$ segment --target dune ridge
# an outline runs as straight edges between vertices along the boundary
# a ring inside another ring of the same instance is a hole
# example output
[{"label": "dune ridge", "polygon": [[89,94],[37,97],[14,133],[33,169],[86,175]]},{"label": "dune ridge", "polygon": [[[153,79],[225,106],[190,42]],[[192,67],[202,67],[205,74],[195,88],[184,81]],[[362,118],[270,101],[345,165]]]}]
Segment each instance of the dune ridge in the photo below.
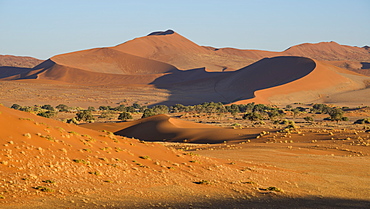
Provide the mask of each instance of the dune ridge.
[{"label": "dune ridge", "polygon": [[82,124],[81,127],[88,128],[95,130],[107,130],[112,132],[117,135],[128,137],[133,137],[141,140],[150,141],[182,142],[203,143],[222,143],[225,141],[245,141],[249,139],[254,139],[261,131],[261,129],[236,129],[217,127],[217,126],[191,122],[169,117],[169,116],[161,114],[129,122],[111,123],[102,123]]},{"label": "dune ridge", "polygon": [[[368,71],[369,49],[339,45],[334,42],[327,42],[315,44],[303,44],[292,47],[282,52],[273,52],[254,50],[242,50],[230,48],[219,49],[200,46],[171,30],[150,33],[148,36],[137,38],[114,47],[98,48],[57,55],[30,69],[0,68],[0,80],[7,80],[36,79],[50,83],[52,81],[78,85],[100,86],[149,85],[169,92],[169,98],[166,104],[182,103],[187,104],[193,104],[211,101],[228,103],[257,101],[265,103],[277,102],[282,104],[302,101],[309,102],[323,100],[327,96],[365,88],[364,81],[370,79],[347,70],[335,67],[331,64],[343,66],[349,69],[361,67],[362,72]],[[300,95],[300,91],[305,93]]]}]

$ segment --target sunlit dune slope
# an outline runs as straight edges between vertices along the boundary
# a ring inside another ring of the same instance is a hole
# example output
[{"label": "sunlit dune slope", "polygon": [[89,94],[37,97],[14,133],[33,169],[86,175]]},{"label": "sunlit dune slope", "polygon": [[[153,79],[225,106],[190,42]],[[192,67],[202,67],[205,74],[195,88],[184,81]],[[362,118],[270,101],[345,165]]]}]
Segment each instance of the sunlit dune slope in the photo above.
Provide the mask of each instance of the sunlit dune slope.
[{"label": "sunlit dune slope", "polygon": [[[237,103],[253,102],[262,103],[287,104],[297,101],[306,102],[311,102],[320,100],[329,95],[336,94],[349,91],[362,89],[366,87],[364,82],[370,78],[350,71],[339,68],[329,64],[305,58],[298,58],[307,60],[306,64],[301,63],[299,67],[298,66],[290,65],[290,69],[287,64],[280,66],[282,76],[287,75],[297,75],[298,72],[292,73],[294,71],[301,71],[302,74],[306,68],[306,75],[291,81],[280,85],[272,86],[268,88],[264,88],[256,89],[253,99],[242,101],[238,101]],[[267,72],[261,74],[268,79],[278,79],[281,78],[277,75],[269,74],[273,77],[269,77]],[[280,69],[275,64],[273,69]],[[242,88],[235,88],[234,91],[236,91]],[[273,83],[272,80],[266,83]]]},{"label": "sunlit dune slope", "polygon": [[225,128],[180,120],[180,119],[171,118],[165,115],[158,115],[150,117],[130,122],[112,123],[103,123],[83,124],[82,127],[89,128],[96,130],[108,130],[118,135],[137,138],[142,140],[151,141],[185,142],[204,143],[221,143],[225,141],[236,140],[245,140],[254,138],[259,134],[261,130],[257,129],[252,130],[246,129],[241,130],[237,129]]},{"label": "sunlit dune slope", "polygon": [[150,60],[121,52],[112,49],[104,48],[100,48],[98,49],[94,49],[75,52],[56,56],[44,62],[25,73],[18,75],[18,78],[29,79],[42,79],[60,81],[76,84],[99,85],[114,84],[118,85],[123,84],[147,84],[151,82],[155,79],[169,72],[178,71],[175,67],[161,62]]},{"label": "sunlit dune slope", "polygon": [[134,39],[113,47],[113,49],[138,56],[171,64],[182,70],[187,70],[205,67],[209,71],[235,70],[253,62],[253,60],[247,57],[243,57],[226,55],[222,53],[216,53],[215,49],[200,46],[177,33],[170,30],[160,33],[156,33],[146,36]]}]

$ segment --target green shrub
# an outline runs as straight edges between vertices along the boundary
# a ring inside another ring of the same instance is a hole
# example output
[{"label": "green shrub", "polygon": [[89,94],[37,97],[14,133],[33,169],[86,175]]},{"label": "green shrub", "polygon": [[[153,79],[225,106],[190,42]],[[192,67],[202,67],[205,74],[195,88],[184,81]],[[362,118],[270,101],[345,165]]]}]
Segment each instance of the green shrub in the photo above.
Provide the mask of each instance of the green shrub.
[{"label": "green shrub", "polygon": [[131,114],[127,112],[123,112],[119,114],[118,119],[119,120],[125,121],[129,119],[132,119],[133,118]]}]

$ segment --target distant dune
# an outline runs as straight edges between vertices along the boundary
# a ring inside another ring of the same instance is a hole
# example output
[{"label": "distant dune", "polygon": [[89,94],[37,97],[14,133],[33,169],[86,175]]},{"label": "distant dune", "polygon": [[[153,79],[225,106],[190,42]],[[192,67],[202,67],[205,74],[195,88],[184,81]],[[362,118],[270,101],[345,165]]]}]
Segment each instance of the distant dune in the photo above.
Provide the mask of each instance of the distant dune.
[{"label": "distant dune", "polygon": [[195,123],[172,118],[166,115],[158,115],[150,117],[130,122],[112,123],[101,123],[83,124],[82,127],[98,130],[105,130],[113,132],[115,134],[127,137],[132,137],[147,141],[157,141],[180,142],[209,143],[221,143],[225,141],[239,141],[253,139],[262,131],[259,129],[235,129],[218,127],[213,125],[207,125],[199,123]]},{"label": "distant dune", "polygon": [[0,55],[0,67],[4,66],[9,67],[10,67],[31,68],[43,62],[43,60],[41,60],[31,57],[20,56],[4,55]]},{"label": "distant dune", "polygon": [[0,68],[0,80],[38,80],[42,81],[94,86],[151,85],[159,89],[163,89],[169,91],[169,98],[165,104],[194,104],[209,101],[229,103],[246,103],[251,102],[285,104],[296,102],[326,101],[329,96],[366,88],[365,84],[370,78],[359,74],[370,75],[370,54],[368,48],[363,48],[340,45],[334,42],[326,42],[314,44],[302,44],[291,47],[282,52],[274,52],[255,50],[242,50],[230,48],[218,48],[200,46],[171,30],[150,33],[148,36],[138,38],[113,47],[84,50],[55,56],[32,68]]}]

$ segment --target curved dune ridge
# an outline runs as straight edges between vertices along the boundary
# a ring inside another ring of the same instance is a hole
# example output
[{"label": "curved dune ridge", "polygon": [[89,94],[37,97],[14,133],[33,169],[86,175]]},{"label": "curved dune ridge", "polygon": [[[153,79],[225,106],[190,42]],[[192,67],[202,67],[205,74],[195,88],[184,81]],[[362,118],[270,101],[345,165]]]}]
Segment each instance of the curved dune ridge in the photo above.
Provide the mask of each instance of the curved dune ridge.
[{"label": "curved dune ridge", "polygon": [[112,123],[103,123],[81,124],[82,127],[98,130],[107,130],[115,133],[115,134],[127,137],[133,137],[141,140],[150,141],[184,142],[203,143],[221,143],[225,141],[240,141],[249,139],[253,139],[262,131],[259,129],[235,129],[218,127],[213,125],[209,125],[185,121],[179,119],[171,118],[166,115],[156,115],[150,117],[130,122]]},{"label": "curved dune ridge", "polygon": [[[179,151],[169,149],[158,144],[141,143],[137,140],[113,135],[108,132],[99,132],[54,120],[37,116],[33,114],[7,108],[0,105],[0,141],[2,148],[0,152],[0,179],[9,183],[1,185],[7,192],[0,195],[6,198],[3,202],[13,203],[21,198],[23,203],[42,197],[53,195],[58,197],[75,196],[77,191],[85,191],[79,195],[95,194],[95,197],[90,197],[97,201],[102,200],[96,197],[107,193],[111,194],[122,195],[122,193],[118,188],[129,188],[137,190],[139,188],[158,188],[158,183],[146,181],[146,177],[160,182],[165,181],[161,178],[169,178],[175,181],[179,176],[182,183],[189,187],[197,186],[189,173],[194,174],[201,173],[205,176],[203,166],[214,163],[223,164],[223,160],[219,161],[186,155]],[[183,165],[194,159],[204,163],[197,165],[170,170],[163,166]],[[52,189],[52,192],[42,192],[36,189],[37,185]],[[151,193],[150,198],[154,195],[163,197],[167,192]],[[96,185],[107,184],[103,186],[96,190]],[[10,187],[15,180],[17,187]],[[45,183],[46,180],[57,182],[55,183]],[[157,172],[165,168],[166,172]],[[167,162],[171,159],[172,164]],[[109,180],[110,184],[104,183]],[[160,184],[161,188],[166,185]],[[138,177],[142,181],[137,181]],[[49,205],[43,208],[49,208]]]},{"label": "curved dune ridge", "polygon": [[311,73],[316,68],[316,64],[312,59],[301,57],[276,57],[272,58],[265,58],[251,65],[234,72],[230,72],[228,76],[219,81],[215,85],[215,90],[228,100],[245,99],[254,97],[254,92],[261,89],[265,89],[286,84],[301,78]]},{"label": "curved dune ridge", "polygon": [[[50,208],[50,204],[55,208],[75,207],[98,208],[105,208],[110,203],[109,207],[130,208],[153,208],[153,203],[164,202],[180,206],[188,206],[190,202],[199,202],[199,197],[205,193],[214,196],[208,201],[228,200],[235,197],[235,185],[229,183],[240,181],[240,179],[249,179],[269,185],[274,185],[295,194],[302,191],[292,186],[287,187],[285,182],[288,178],[292,182],[297,179],[297,173],[288,174],[286,169],[276,168],[247,163],[236,160],[232,165],[229,160],[225,160],[199,156],[168,148],[156,143],[144,142],[134,139],[114,135],[109,132],[99,132],[24,112],[0,106],[0,141],[2,148],[0,152],[0,177],[3,191],[0,195],[2,208]],[[169,126],[185,126],[190,129],[192,125],[160,116],[143,120],[142,126],[147,126],[150,121],[158,126],[162,132]],[[253,197],[262,197],[263,193],[256,193],[255,187],[242,185],[239,189],[243,195],[249,194]],[[263,172],[240,172],[247,167],[253,167],[253,169],[263,169]],[[211,186],[200,185],[205,181],[218,182]],[[219,128],[206,128],[217,131]],[[308,176],[299,176],[303,180]]]},{"label": "curved dune ridge", "polygon": [[60,81],[77,84],[98,85],[102,85],[113,84],[117,85],[124,84],[148,84],[157,78],[167,73],[171,72],[178,71],[175,67],[164,63],[135,56],[107,48],[100,48],[96,49],[86,50],[66,54],[58,55],[47,60],[25,73],[18,76],[19,78],[32,79],[42,79]]},{"label": "curved dune ridge", "polygon": [[[269,88],[258,90],[255,93],[255,97],[247,102],[285,104],[294,103],[295,101],[308,102],[324,102],[326,97],[329,95],[334,95],[340,93],[356,90],[360,90],[366,88],[364,81],[368,80],[370,78],[350,71],[338,68],[319,61],[315,61],[316,67],[307,75],[294,81],[281,85]],[[242,103],[248,101],[240,101],[236,103]]]},{"label": "curved dune ridge", "polygon": [[[368,60],[370,60],[370,54],[366,48],[353,47],[340,45],[334,42],[329,42],[314,44],[303,44],[292,47],[282,52],[273,52],[254,50],[243,50],[228,48],[219,49],[200,46],[171,30],[151,33],[147,36],[132,40],[114,47],[85,50],[55,56],[31,69],[0,68],[0,80],[38,79],[45,82],[54,81],[61,83],[88,85],[152,85],[159,89],[169,90],[169,97],[166,104],[182,103],[187,104],[193,104],[210,101],[230,103],[239,101],[244,103],[252,101],[266,103],[277,102],[283,104],[291,102],[310,102],[318,100],[323,100],[326,96],[365,88],[363,81],[370,78],[360,76],[349,71],[334,67],[332,64],[344,66],[349,69],[362,67],[355,72],[367,71]],[[295,54],[306,57],[291,56]],[[318,58],[315,61],[311,57]],[[324,62],[318,60],[330,60]]]}]

